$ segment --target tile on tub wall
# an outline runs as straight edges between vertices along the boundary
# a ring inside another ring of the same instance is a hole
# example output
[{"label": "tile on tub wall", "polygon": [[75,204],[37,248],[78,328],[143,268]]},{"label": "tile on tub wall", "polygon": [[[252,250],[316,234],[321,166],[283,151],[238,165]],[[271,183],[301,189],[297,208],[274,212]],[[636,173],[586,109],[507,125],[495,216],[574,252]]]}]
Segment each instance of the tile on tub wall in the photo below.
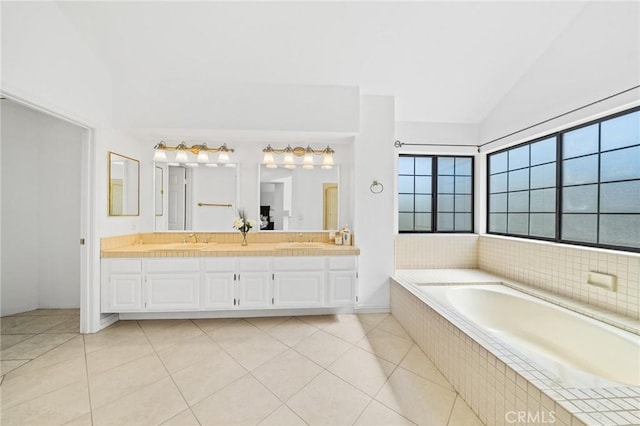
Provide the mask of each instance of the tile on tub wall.
[{"label": "tile on tub wall", "polygon": [[478,235],[472,234],[455,235],[451,234],[402,234],[395,237],[395,269],[418,269],[425,268],[429,269],[462,268],[478,268]]},{"label": "tile on tub wall", "polygon": [[[562,245],[552,243],[487,235],[481,235],[478,242],[478,264],[480,269],[571,298],[575,300],[637,319],[640,319],[640,255],[636,253],[620,252],[585,247]],[[617,291],[613,292],[585,284],[589,270],[615,275],[617,279]]]}]

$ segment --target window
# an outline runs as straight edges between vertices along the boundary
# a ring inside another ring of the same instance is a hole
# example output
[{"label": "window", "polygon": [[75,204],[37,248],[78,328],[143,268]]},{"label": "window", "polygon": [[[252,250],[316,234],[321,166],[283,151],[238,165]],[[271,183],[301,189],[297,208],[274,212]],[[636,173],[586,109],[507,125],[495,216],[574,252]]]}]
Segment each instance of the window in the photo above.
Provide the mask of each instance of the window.
[{"label": "window", "polygon": [[629,111],[575,128],[569,129],[543,139],[534,141],[489,155],[488,160],[488,233],[521,236],[593,246],[638,251],[640,247],[640,108]]},{"label": "window", "polygon": [[399,232],[473,232],[473,157],[410,155],[401,154],[399,158],[398,178]]}]

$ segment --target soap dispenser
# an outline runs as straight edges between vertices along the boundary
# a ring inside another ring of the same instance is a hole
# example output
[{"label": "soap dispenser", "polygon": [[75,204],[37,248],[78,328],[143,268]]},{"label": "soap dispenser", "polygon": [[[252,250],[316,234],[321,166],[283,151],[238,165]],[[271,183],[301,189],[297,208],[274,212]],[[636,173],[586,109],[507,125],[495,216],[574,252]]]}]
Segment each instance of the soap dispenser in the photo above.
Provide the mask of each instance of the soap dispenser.
[{"label": "soap dispenser", "polygon": [[352,244],[351,239],[351,232],[347,225],[344,225],[346,226],[342,229],[342,233],[343,237],[342,237],[344,246],[345,245],[350,245]]}]

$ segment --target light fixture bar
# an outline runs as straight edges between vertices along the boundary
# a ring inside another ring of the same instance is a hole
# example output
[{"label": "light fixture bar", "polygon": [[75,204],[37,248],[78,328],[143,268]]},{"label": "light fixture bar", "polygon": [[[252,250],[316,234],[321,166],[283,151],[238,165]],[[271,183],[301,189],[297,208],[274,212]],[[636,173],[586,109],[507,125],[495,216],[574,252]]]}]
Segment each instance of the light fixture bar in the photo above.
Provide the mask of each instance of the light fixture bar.
[{"label": "light fixture bar", "polygon": [[188,152],[197,157],[197,163],[205,164],[210,162],[210,158],[209,153],[219,153],[218,161],[224,163],[230,162],[229,153],[233,153],[235,149],[229,148],[224,142],[220,147],[214,148],[210,148],[205,143],[188,146],[184,141],[176,146],[167,145],[163,140],[154,146],[154,161],[159,162],[168,162],[166,151],[176,151],[176,162],[181,163],[189,162]]},{"label": "light fixture bar", "polygon": [[264,155],[262,164],[263,164],[268,168],[274,168],[278,167],[275,160],[275,154],[284,154],[283,164],[285,168],[289,168],[291,169],[296,167],[294,156],[299,157],[304,157],[303,162],[303,168],[308,169],[314,168],[313,155],[323,156],[322,168],[327,169],[332,168],[334,164],[333,155],[335,151],[329,146],[321,150],[312,149],[308,144],[306,148],[301,146],[293,147],[290,145],[282,149],[273,148],[269,143],[263,150]]}]

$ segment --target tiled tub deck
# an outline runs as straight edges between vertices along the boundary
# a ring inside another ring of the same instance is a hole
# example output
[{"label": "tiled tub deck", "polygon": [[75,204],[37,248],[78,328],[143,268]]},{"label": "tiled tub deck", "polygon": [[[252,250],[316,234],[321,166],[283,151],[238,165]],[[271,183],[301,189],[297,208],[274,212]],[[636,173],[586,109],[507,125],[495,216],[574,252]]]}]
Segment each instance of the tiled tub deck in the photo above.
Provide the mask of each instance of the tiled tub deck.
[{"label": "tiled tub deck", "polygon": [[596,318],[638,334],[638,321],[573,304],[566,299],[556,299],[553,295],[539,292],[481,271],[473,270],[403,270],[396,273],[391,286],[391,312],[446,377],[484,423],[490,425],[536,424],[575,425],[640,425],[640,387],[622,386],[580,389],[566,387],[550,373],[536,365],[520,352],[485,332],[462,316],[433,300],[425,301],[425,296],[416,289],[412,282],[445,284],[482,283],[501,283]]}]

